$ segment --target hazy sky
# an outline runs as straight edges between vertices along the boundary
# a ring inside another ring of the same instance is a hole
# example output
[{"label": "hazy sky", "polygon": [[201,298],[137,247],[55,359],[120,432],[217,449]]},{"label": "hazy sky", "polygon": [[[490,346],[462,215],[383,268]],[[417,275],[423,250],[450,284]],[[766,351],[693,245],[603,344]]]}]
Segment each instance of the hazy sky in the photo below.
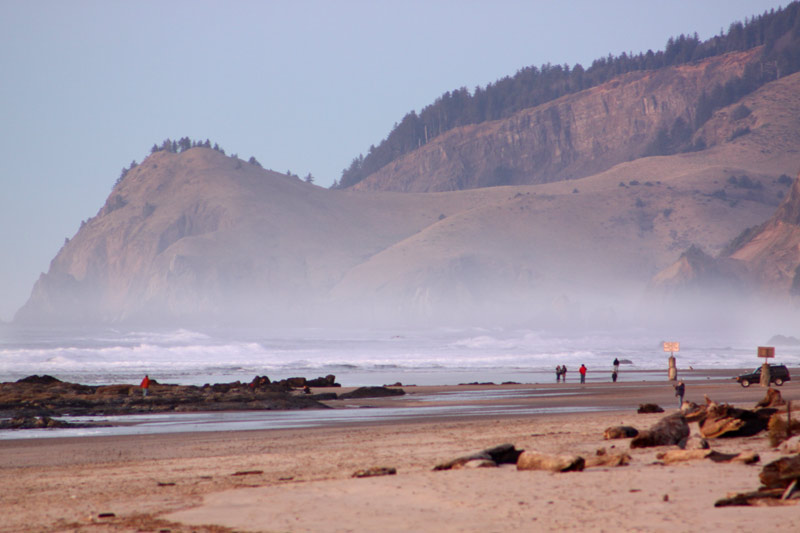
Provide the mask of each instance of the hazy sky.
[{"label": "hazy sky", "polygon": [[354,157],[381,141],[409,110],[419,110],[450,89],[484,86],[525,66],[549,63],[589,66],[594,59],[611,54],[663,49],[668,37],[697,32],[702,40],[727,29],[730,23],[788,3],[765,0],[646,1],[642,0],[528,1],[517,0],[289,1],[70,1],[0,0],[0,320],[8,320],[27,298],[36,279],[83,220],[96,215],[124,166],[143,160],[152,145],[168,138],[208,139],[245,159],[254,155],[265,168],[315,176],[318,185],[329,186]]}]

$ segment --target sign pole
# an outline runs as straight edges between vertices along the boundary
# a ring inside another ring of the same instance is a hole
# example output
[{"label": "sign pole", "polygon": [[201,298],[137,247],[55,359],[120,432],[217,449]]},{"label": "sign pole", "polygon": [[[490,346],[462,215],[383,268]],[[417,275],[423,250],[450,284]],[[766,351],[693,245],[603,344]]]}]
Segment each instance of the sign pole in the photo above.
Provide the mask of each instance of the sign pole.
[{"label": "sign pole", "polygon": [[768,360],[775,357],[775,347],[758,347],[757,351],[758,357],[764,359],[761,369],[760,385],[767,388],[770,386],[771,378]]},{"label": "sign pole", "polygon": [[670,356],[668,359],[668,379],[671,381],[677,381],[677,371],[676,360],[673,352],[678,352],[680,349],[680,342],[663,342],[663,350],[666,352],[670,352]]}]

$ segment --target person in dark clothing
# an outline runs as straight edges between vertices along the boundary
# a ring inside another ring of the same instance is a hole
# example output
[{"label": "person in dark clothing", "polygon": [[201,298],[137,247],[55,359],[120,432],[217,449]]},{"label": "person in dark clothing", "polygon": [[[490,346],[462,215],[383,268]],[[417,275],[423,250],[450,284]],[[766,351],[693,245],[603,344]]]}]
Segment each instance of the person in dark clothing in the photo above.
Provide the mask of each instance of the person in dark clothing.
[{"label": "person in dark clothing", "polygon": [[682,405],[685,392],[685,385],[683,381],[680,381],[678,385],[675,385],[675,395],[680,398],[679,399],[679,409]]},{"label": "person in dark clothing", "polygon": [[616,357],[613,362],[613,371],[614,373],[618,373],[619,367],[619,361]]}]

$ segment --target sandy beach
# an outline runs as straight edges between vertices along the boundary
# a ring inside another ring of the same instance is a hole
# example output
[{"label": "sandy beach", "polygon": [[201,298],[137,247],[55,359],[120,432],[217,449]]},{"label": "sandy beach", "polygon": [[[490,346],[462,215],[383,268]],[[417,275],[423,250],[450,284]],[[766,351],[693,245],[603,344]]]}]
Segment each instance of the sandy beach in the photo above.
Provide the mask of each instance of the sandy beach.
[{"label": "sandy beach", "polygon": [[[467,416],[454,409],[453,416],[364,423],[355,422],[329,427],[106,437],[0,440],[1,531],[257,531],[274,532],[461,531],[465,532],[510,531],[796,531],[797,505],[714,508],[714,503],[732,493],[756,491],[762,465],[785,454],[770,446],[765,432],[753,437],[711,440],[712,449],[728,453],[756,451],[761,461],[753,465],[696,460],[664,466],[655,456],[673,446],[630,450],[630,439],[603,440],[605,428],[624,424],[645,430],[678,408],[670,383],[632,382],[616,384],[538,384],[554,393],[527,398],[523,393],[533,385],[430,387],[406,387],[406,397],[331,402],[339,408],[428,405],[432,395],[442,402],[481,402],[510,408],[492,416]],[[628,466],[587,468],[581,472],[518,471],[512,464],[493,468],[433,471],[434,465],[504,443],[511,443],[518,449],[592,457],[602,450],[609,454],[625,452],[632,456]],[[744,389],[727,379],[710,374],[707,379],[688,382],[686,399],[701,403],[704,395],[748,409],[765,395],[760,387]],[[354,472],[373,467],[393,467],[397,475],[353,479]],[[800,383],[790,382],[779,389],[786,400],[800,400]],[[666,409],[664,414],[636,414],[639,403],[654,402]],[[534,414],[525,407],[564,408],[565,413]],[[602,411],[568,412],[588,402]],[[519,390],[511,397],[478,392]]]}]

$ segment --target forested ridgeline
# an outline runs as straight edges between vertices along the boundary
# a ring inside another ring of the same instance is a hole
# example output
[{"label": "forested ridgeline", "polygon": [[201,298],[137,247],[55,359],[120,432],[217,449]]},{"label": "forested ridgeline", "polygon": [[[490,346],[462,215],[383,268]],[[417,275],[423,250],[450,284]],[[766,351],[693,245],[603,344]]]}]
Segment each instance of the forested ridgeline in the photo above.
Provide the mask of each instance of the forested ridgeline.
[{"label": "forested ridgeline", "polygon": [[680,119],[669,127],[663,127],[643,155],[661,155],[705,148],[689,142],[693,133],[709,119],[715,110],[731,104],[765,84],[786,75],[800,71],[800,3],[795,2],[782,9],[774,10],[748,20],[731,24],[727,32],[701,42],[696,34],[669,39],[664,50],[633,55],[624,53],[595,60],[590,67],[546,64],[538,68],[534,66],[523,68],[513,76],[506,77],[470,92],[466,87],[444,94],[418,114],[413,111],[407,114],[377,146],[371,146],[366,155],[356,157],[331,188],[346,188],[356,184],[383,167],[453,128],[505,118],[523,109],[537,106],[567,95],[597,86],[618,76],[635,71],[650,71],[694,62],[731,52],[749,50],[763,45],[757,60],[748,65],[741,76],[703,92],[697,104],[694,124],[688,124]]}]

